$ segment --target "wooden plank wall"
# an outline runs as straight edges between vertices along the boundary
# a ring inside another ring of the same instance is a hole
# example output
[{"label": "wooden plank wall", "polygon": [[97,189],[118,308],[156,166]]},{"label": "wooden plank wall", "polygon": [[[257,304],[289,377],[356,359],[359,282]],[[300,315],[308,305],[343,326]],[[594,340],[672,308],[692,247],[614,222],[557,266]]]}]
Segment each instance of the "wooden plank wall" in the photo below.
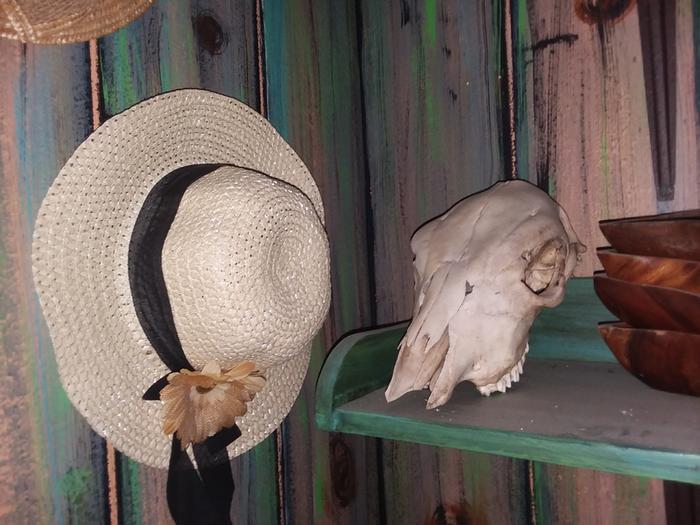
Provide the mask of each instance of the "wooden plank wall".
[{"label": "wooden plank wall", "polygon": [[[594,248],[606,244],[596,224],[601,219],[647,214],[700,207],[695,70],[696,49],[693,25],[693,2],[689,0],[592,3],[583,1],[521,0],[513,3],[513,25],[517,168],[519,177],[527,178],[546,189],[565,207],[588,250],[578,273],[589,276],[598,266]],[[537,523],[666,523],[693,523],[700,511],[692,500],[700,501],[700,490],[687,486],[552,465],[536,464],[533,472]],[[681,510],[677,511],[675,502],[679,497]]]},{"label": "wooden plank wall", "polygon": [[2,371],[0,378],[0,477],[0,523],[101,522],[106,520],[105,445],[72,408],[60,385],[51,353],[49,339],[33,289],[30,260],[32,226],[42,197],[62,164],[91,130],[89,58],[87,45],[56,47],[24,46],[3,40],[0,45],[0,352]]},{"label": "wooden plank wall", "polygon": [[[374,284],[378,324],[392,323],[410,317],[413,304],[413,274],[409,238],[422,223],[445,210],[460,198],[481,189],[505,176],[501,138],[503,131],[499,101],[502,52],[502,14],[500,2],[374,1],[360,1],[362,78],[366,120],[367,163],[372,216]],[[461,522],[528,523],[526,463],[520,461],[398,442],[381,442],[382,491],[386,500],[386,523]]]},{"label": "wooden plank wall", "polygon": [[[315,381],[331,344],[347,331],[408,318],[412,301],[412,279],[408,241],[414,229],[462,197],[514,173],[537,182],[563,203],[591,250],[581,271],[587,274],[595,267],[593,248],[602,243],[595,224],[599,218],[698,207],[697,112],[698,10],[692,0],[654,1],[591,2],[554,0],[391,1],[351,0],[160,0],[133,24],[95,42],[69,46],[30,46],[0,40],[0,362],[4,367],[0,382],[0,523],[168,523],[163,472],[143,467],[114,452],[72,409],[59,384],[46,330],[33,291],[29,261],[32,225],[41,199],[59,168],[95,124],[152,95],[180,87],[202,87],[240,98],[266,115],[294,147],[313,172],[323,195],[333,261],[331,314],[314,349],[307,383],[281,431],[232,464],[237,486],[232,514],[236,523],[408,524],[477,523],[692,523],[700,518],[700,493],[690,486],[380,440],[318,432],[313,423]],[[513,81],[513,97],[508,97],[508,77]],[[516,140],[510,137],[511,114]]]}]

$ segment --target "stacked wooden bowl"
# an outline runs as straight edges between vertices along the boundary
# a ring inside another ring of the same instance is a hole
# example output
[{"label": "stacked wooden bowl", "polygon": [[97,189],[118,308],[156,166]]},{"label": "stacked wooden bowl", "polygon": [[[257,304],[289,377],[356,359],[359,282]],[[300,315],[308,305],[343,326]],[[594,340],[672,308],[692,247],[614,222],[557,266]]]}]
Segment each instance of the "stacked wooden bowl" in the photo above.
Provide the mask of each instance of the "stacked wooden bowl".
[{"label": "stacked wooden bowl", "polygon": [[597,253],[605,271],[594,276],[595,290],[602,302],[621,322],[600,324],[599,330],[603,338],[618,360],[625,368],[651,387],[667,391],[700,396],[700,209],[683,212],[637,218],[602,221],[599,226],[612,248],[599,248]]}]

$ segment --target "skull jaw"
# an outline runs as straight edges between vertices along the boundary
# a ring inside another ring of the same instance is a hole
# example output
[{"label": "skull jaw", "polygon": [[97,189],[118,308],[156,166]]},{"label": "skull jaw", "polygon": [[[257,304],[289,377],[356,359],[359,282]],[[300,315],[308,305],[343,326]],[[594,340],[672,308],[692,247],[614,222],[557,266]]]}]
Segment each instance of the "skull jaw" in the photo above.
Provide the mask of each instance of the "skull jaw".
[{"label": "skull jaw", "polygon": [[[438,407],[448,402],[457,384],[463,381],[471,382],[481,394],[488,397],[495,392],[504,392],[520,379],[529,347],[527,339],[532,319],[525,319],[513,324],[513,319],[507,318],[502,322],[511,321],[509,325],[497,327],[497,335],[490,339],[484,351],[469,356],[467,362],[460,363],[458,357],[464,356],[464,351],[457,347],[449,351],[443,366],[430,386],[432,392],[425,407],[429,409]],[[450,369],[454,370],[451,374]]]},{"label": "skull jaw", "polygon": [[449,401],[456,385],[462,381],[471,381],[483,395],[489,395],[497,390],[502,392],[519,380],[528,348],[527,336],[535,316],[524,315],[519,319],[506,315],[481,317],[477,315],[465,324],[456,319],[454,325],[449,326],[437,343],[429,347],[425,339],[419,338],[410,346],[404,339],[399,346],[400,350],[391,381],[385,393],[386,400],[390,402],[410,391],[430,388],[431,392],[427,405],[428,409],[439,407]]},{"label": "skull jaw", "polygon": [[476,386],[478,391],[483,395],[487,397],[497,391],[503,393],[515,383],[518,382],[522,373],[527,352],[529,351],[529,345],[526,343],[524,350],[521,357],[511,369],[501,376],[497,381],[479,384],[473,381]]}]

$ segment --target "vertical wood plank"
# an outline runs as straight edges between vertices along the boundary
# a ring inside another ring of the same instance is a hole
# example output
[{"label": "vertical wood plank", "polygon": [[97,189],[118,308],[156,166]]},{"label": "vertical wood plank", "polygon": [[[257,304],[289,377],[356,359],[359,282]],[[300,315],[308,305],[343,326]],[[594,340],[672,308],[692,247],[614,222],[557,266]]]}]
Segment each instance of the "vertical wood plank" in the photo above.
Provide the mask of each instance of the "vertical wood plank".
[{"label": "vertical wood plank", "polygon": [[283,470],[285,523],[371,524],[379,521],[375,440],[350,436],[331,436],[314,429],[314,388],[326,353],[337,338],[347,331],[372,324],[372,298],[369,277],[367,188],[365,178],[358,54],[356,46],[358,29],[354,4],[346,1],[315,2],[264,0],[263,5],[265,45],[267,102],[270,119],[306,163],[320,188],[326,211],[326,225],[331,247],[333,296],[329,318],[313,352],[308,376],[301,395],[284,427]]},{"label": "vertical wood plank", "polygon": [[362,76],[366,102],[368,158],[374,219],[376,283],[379,323],[409,318],[413,299],[410,238],[418,226],[469,194],[482,189],[505,176],[505,166],[500,145],[506,132],[502,129],[500,109],[500,2],[425,2],[396,0],[389,2],[362,2]]},{"label": "vertical wood plank", "polygon": [[31,275],[31,244],[33,225],[40,203],[55,175],[74,149],[90,131],[91,107],[88,54],[87,46],[78,45],[58,47],[28,46],[2,39],[0,44],[0,187],[0,362],[3,372],[0,382],[0,436],[3,446],[0,456],[0,523],[98,523],[106,521],[106,488],[104,466],[104,441],[94,433],[71,406],[59,382],[48,331],[42,318]]},{"label": "vertical wood plank", "polygon": [[[375,281],[378,323],[389,323],[410,317],[413,300],[413,281],[409,238],[422,223],[440,213],[460,199],[507,176],[502,144],[508,137],[502,126],[501,90],[501,2],[443,2],[421,1],[361,2],[362,26],[362,78],[366,109],[367,152],[373,220]],[[386,523],[442,523],[454,521],[469,523],[526,523],[528,514],[526,496],[527,482],[525,463],[521,461],[389,441],[382,442],[383,490],[386,498]]]},{"label": "vertical wood plank", "polygon": [[698,161],[698,148],[700,144],[699,123],[697,100],[698,86],[696,80],[698,74],[697,61],[700,56],[700,46],[695,37],[700,29],[700,21],[694,15],[694,10],[698,8],[698,3],[691,0],[677,0],[675,18],[676,22],[675,45],[675,85],[668,87],[675,90],[676,109],[675,122],[675,151],[671,151],[671,155],[675,155],[675,190],[673,198],[670,202],[658,202],[658,212],[675,211],[700,207],[700,165]]},{"label": "vertical wood plank", "polygon": [[[697,124],[695,73],[696,50],[693,43],[693,7],[690,0],[660,4],[653,2],[598,4],[552,0],[521,0],[512,2],[515,51],[517,138],[519,175],[547,189],[567,210],[577,232],[590,249],[577,273],[589,276],[598,266],[594,247],[606,244],[596,224],[601,219],[698,207]],[[538,523],[665,523],[664,482],[535,463],[535,504]],[[662,9],[663,15],[648,16],[650,11]]]},{"label": "vertical wood plank", "polygon": [[536,518],[538,524],[574,524],[578,523],[597,524],[613,523],[623,525],[661,525],[667,523],[664,499],[664,484],[658,480],[618,475],[584,469],[573,469],[552,465],[535,463]]},{"label": "vertical wood plank", "polygon": [[668,481],[664,483],[664,489],[666,516],[667,523],[671,525],[694,525],[700,522],[700,486]]},{"label": "vertical wood plank", "polygon": [[[130,25],[99,41],[101,84],[104,116],[109,117],[142,100],[163,92],[184,87],[200,87],[238,98],[255,108],[259,108],[256,44],[255,0],[243,0],[231,2],[220,0],[168,1],[162,0],[153,5],[145,14]],[[236,487],[232,504],[232,517],[235,523],[274,523],[279,513],[277,486],[277,458],[274,434],[251,451],[231,462]],[[122,456],[120,462],[120,511],[124,523],[165,523],[171,521],[165,499],[167,472],[137,464]]]}]

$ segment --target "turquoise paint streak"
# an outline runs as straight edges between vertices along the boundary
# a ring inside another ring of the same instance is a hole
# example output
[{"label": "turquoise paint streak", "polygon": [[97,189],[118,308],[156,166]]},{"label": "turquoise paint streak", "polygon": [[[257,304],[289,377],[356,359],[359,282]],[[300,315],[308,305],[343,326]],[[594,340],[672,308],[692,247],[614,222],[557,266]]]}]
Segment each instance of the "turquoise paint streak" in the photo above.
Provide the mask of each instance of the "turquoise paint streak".
[{"label": "turquoise paint streak", "polygon": [[512,4],[512,23],[514,33],[513,54],[514,52],[513,62],[514,90],[516,140],[517,150],[516,167],[519,178],[530,180],[530,168],[529,121],[527,106],[527,69],[526,62],[529,51],[529,38],[530,32],[526,0],[519,0]]},{"label": "turquoise paint streak", "polygon": [[290,131],[287,108],[289,107],[288,90],[286,80],[289,76],[285,43],[287,42],[286,4],[285,0],[263,0],[264,24],[265,28],[264,35],[265,58],[266,64],[266,106],[268,110],[268,118],[282,136],[288,139]]},{"label": "turquoise paint streak", "polygon": [[[124,522],[130,525],[140,525],[144,522],[142,514],[143,504],[141,496],[140,465],[134,461],[125,456],[118,457],[117,460],[121,460],[122,474],[123,481],[121,483],[122,492],[120,500],[120,507],[119,511]],[[124,489],[125,482],[129,487]],[[129,518],[128,522],[126,518]]]},{"label": "turquoise paint streak", "polygon": [[[343,226],[342,238],[349,241],[363,235],[364,231],[358,234],[354,219],[357,212],[356,187],[363,170],[357,143],[351,137],[357,127],[353,120],[353,104],[360,105],[359,96],[353,98],[354,73],[360,74],[347,64],[354,64],[355,57],[351,43],[354,36],[348,35],[348,22],[345,16],[335,16],[331,13],[321,13],[320,23],[329,24],[322,34],[329,32],[333,45],[318,48],[320,80],[319,84],[323,150],[326,155],[324,166],[332,167],[338,187],[338,201],[333,204],[341,208],[336,214]],[[333,264],[336,287],[336,321],[338,329],[343,332],[357,327],[358,295],[357,270],[362,267],[355,241],[334,243]],[[325,355],[325,350],[319,347],[317,356],[322,360]],[[321,362],[316,370],[320,371]]]},{"label": "turquoise paint streak", "polygon": [[695,74],[695,105],[696,115],[700,108],[700,2],[696,1],[692,1],[693,27],[694,52]]},{"label": "turquoise paint streak", "polygon": [[[31,327],[34,333],[26,335],[24,348],[32,348],[33,354],[27,354],[30,373],[34,375],[33,403],[38,409],[33,416],[33,427],[40,430],[34,433],[32,446],[40,452],[41,465],[46,466],[48,477],[47,487],[51,503],[53,517],[56,523],[66,523],[62,495],[59,488],[58,460],[51,449],[55,439],[54,430],[50,420],[49,399],[49,381],[46,375],[45,349],[50,348],[44,338],[40,327],[44,324],[40,312],[33,310]],[[15,134],[18,145],[18,165],[20,172],[20,194],[25,200],[22,207],[25,214],[24,220],[30,225],[34,207],[31,192],[26,190],[32,186],[28,182],[32,168],[32,154],[28,150],[26,133],[31,111],[38,106],[51,107],[51,99],[44,93],[39,93],[35,103],[34,92],[30,98],[28,90],[26,63],[23,63],[21,77],[14,101],[14,110],[16,126]],[[53,156],[53,140],[47,144],[49,149],[44,151],[45,156]],[[50,126],[45,135],[33,136],[32,139],[39,139],[49,134]],[[28,107],[26,103],[31,97],[32,106]],[[40,89],[47,86],[32,84]],[[43,442],[36,436],[43,436]]]},{"label": "turquoise paint streak", "polygon": [[[132,32],[136,31],[141,22],[137,21],[126,29],[122,29],[104,38],[99,48],[100,52],[99,60],[102,80],[101,86],[105,112],[110,116],[119,113],[140,100],[139,94],[146,91],[145,69],[139,52],[134,52],[130,44]],[[107,49],[111,54],[107,57]],[[106,63],[109,67],[105,68]]]}]

